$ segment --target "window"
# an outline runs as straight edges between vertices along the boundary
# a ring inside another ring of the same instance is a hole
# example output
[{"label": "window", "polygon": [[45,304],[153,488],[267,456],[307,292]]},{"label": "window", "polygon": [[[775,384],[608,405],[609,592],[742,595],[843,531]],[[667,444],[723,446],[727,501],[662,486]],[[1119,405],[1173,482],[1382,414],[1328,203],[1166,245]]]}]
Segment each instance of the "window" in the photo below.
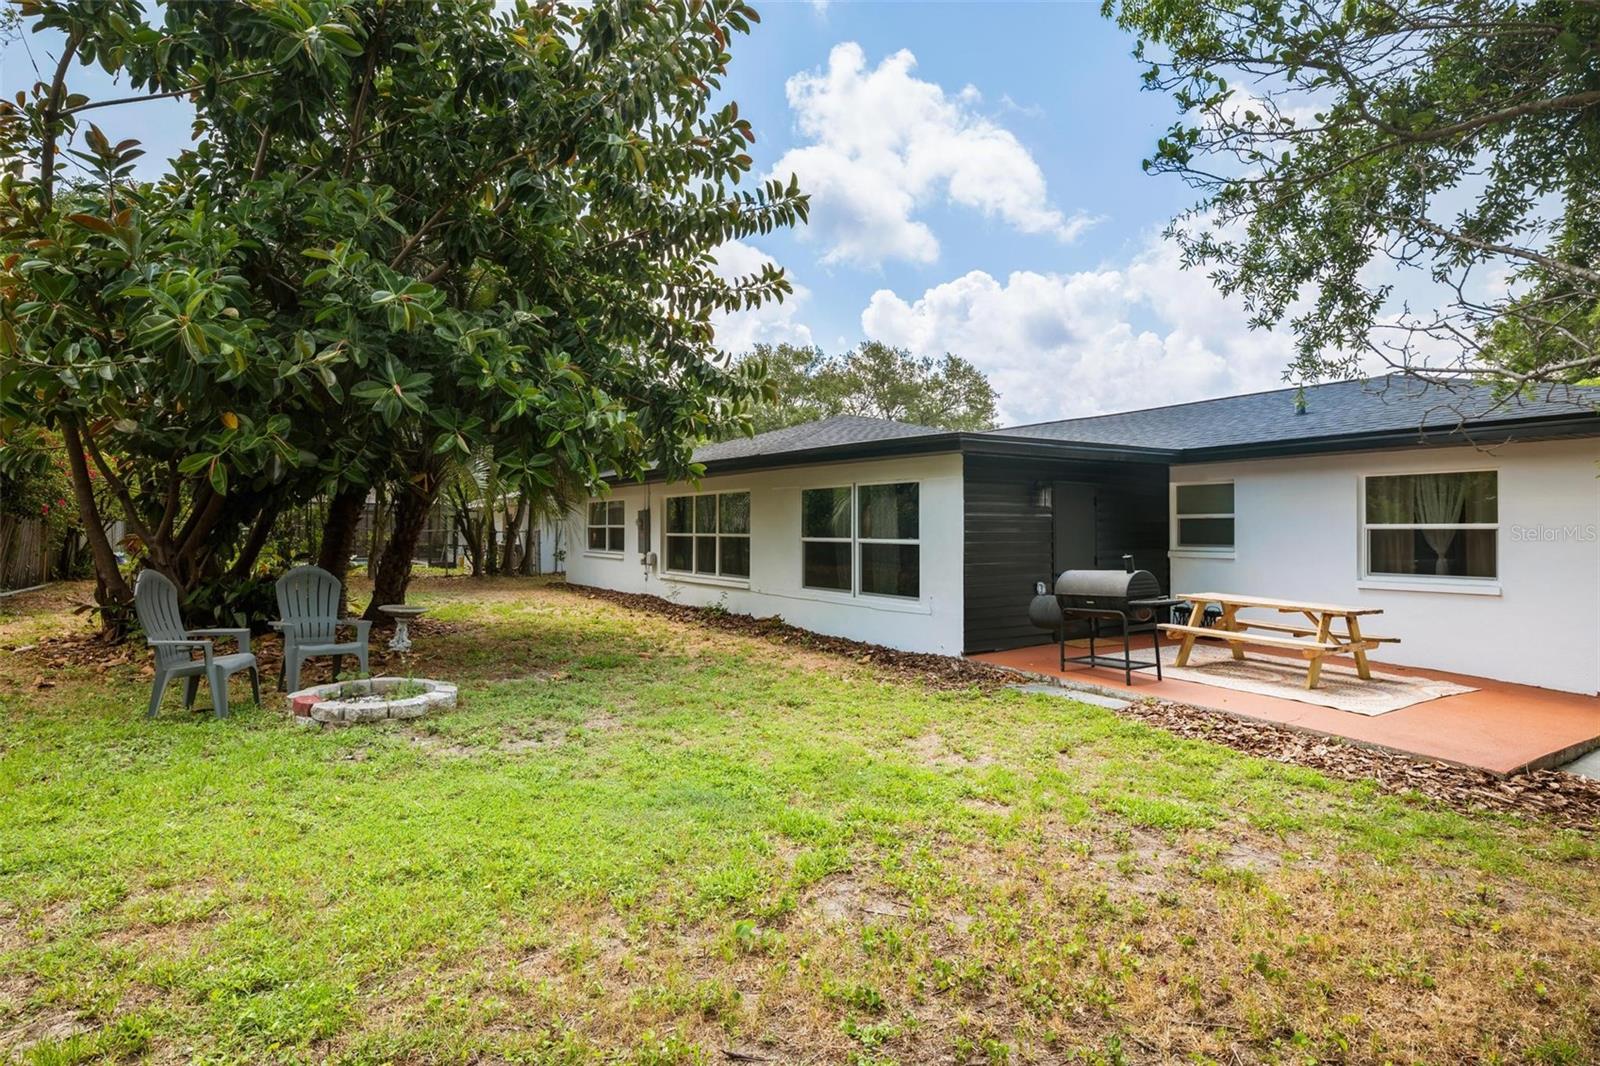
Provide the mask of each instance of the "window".
[{"label": "window", "polygon": [[1172,548],[1200,552],[1232,553],[1235,541],[1234,482],[1175,484],[1173,488]]},{"label": "window", "polygon": [[1498,506],[1497,471],[1476,471],[1464,472],[1371,476],[1364,478],[1362,500],[1366,575],[1468,579],[1494,579],[1497,575]]},{"label": "window", "polygon": [[750,573],[750,494],[746,492],[729,492],[667,497],[666,503],[666,569],[671,572],[725,577],[748,578]]},{"label": "window", "polygon": [[625,545],[625,506],[623,500],[590,501],[588,512],[587,546],[589,550],[622,553]]},{"label": "window", "polygon": [[917,598],[920,592],[919,487],[916,482],[859,486],[857,490],[859,524],[860,592],[868,594]]},{"label": "window", "polygon": [[801,498],[802,584],[808,588],[853,591],[852,552],[853,529],[851,507],[852,491],[850,487],[803,490]]},{"label": "window", "polygon": [[920,596],[919,483],[912,482],[803,490],[801,500],[802,583],[805,587],[862,594],[914,598]]}]

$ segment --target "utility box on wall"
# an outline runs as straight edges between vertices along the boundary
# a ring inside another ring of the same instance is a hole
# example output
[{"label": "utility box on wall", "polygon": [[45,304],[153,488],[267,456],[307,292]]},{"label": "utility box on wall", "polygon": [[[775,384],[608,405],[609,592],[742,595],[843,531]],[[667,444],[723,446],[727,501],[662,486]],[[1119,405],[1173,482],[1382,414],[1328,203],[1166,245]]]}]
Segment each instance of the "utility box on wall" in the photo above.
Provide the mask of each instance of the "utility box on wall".
[{"label": "utility box on wall", "polygon": [[653,553],[651,537],[651,510],[647,507],[637,510],[636,515],[636,525],[638,549],[641,556],[647,556]]}]

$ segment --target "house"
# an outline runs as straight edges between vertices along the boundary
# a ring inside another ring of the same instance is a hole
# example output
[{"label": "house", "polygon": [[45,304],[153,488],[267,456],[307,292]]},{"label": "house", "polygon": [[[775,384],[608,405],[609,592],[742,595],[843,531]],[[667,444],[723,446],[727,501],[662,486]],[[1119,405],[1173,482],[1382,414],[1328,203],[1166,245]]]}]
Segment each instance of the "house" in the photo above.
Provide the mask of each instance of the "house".
[{"label": "house", "polygon": [[1593,695],[1600,684],[1600,388],[1564,388],[1535,399],[1498,402],[1488,390],[1432,386],[1393,375],[968,434],[849,415],[704,447],[695,452],[707,471],[699,483],[620,483],[570,519],[566,568],[570,581],[784,619],[811,630],[917,651],[961,655],[1047,641],[1026,619],[1035,585],[1067,567],[1120,568],[1125,554],[1174,592],[1221,591],[1383,608],[1384,661]]}]

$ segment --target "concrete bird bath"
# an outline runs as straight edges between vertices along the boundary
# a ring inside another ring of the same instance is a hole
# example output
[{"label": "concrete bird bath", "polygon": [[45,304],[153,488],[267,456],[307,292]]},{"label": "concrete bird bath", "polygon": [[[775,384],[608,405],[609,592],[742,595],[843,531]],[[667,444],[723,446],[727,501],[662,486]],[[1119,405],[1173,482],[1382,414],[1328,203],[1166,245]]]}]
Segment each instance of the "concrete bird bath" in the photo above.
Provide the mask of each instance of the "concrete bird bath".
[{"label": "concrete bird bath", "polygon": [[408,626],[410,622],[426,613],[427,607],[398,604],[380,605],[379,610],[391,616],[395,621],[395,630],[387,646],[389,650],[404,655],[409,652],[412,646]]}]

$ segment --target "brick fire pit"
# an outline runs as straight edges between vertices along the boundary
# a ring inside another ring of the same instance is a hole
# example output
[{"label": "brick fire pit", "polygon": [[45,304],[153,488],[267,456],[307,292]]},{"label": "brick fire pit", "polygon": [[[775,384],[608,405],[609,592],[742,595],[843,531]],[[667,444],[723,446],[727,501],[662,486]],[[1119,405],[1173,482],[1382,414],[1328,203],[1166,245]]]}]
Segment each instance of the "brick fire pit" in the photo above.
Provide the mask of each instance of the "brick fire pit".
[{"label": "brick fire pit", "polygon": [[[457,697],[457,686],[452,683],[427,679],[411,679],[396,677],[379,677],[373,679],[325,684],[304,689],[288,694],[287,702],[297,721],[309,727],[366,723],[392,719],[411,719],[421,717],[435,710],[454,708]],[[391,696],[396,689],[420,686],[424,691]]]}]

